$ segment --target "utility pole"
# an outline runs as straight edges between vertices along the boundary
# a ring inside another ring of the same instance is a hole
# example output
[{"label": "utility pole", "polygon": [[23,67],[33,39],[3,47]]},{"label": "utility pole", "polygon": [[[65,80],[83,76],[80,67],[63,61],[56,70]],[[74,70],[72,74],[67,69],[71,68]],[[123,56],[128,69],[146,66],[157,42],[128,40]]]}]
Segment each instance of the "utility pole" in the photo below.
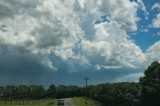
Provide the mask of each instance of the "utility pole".
[{"label": "utility pole", "polygon": [[86,106],[88,105],[87,101],[88,93],[87,86],[89,78],[86,76],[85,80],[84,78],[86,85]]}]

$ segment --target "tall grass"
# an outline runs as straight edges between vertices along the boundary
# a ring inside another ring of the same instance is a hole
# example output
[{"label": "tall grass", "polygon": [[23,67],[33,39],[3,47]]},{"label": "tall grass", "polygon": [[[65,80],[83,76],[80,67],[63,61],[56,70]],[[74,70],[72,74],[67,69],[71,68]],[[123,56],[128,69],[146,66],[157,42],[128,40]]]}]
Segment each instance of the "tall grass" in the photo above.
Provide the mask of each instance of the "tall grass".
[{"label": "tall grass", "polygon": [[54,99],[44,99],[40,100],[35,100],[21,101],[20,100],[18,101],[13,100],[11,104],[11,101],[6,101],[6,104],[4,101],[0,101],[0,106],[55,106],[55,104],[56,100]]},{"label": "tall grass", "polygon": [[[72,98],[72,101],[75,106],[86,106],[86,102],[86,98],[80,97],[76,97]],[[101,103],[92,99],[87,98],[87,103],[88,105],[87,106],[103,106]]]}]

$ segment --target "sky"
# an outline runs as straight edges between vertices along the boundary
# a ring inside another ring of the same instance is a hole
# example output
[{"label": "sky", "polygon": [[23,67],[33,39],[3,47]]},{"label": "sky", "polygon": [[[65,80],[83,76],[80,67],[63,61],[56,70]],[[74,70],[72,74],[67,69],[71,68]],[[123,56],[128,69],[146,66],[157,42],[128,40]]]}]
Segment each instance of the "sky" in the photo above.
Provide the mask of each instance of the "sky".
[{"label": "sky", "polygon": [[144,71],[152,61],[160,61],[160,1],[158,0],[0,0],[0,85],[39,84],[47,86],[51,84],[61,85],[59,84],[70,85],[75,85],[82,86],[85,84],[83,79],[87,76],[89,77],[89,84],[109,83],[120,82],[137,82],[141,76],[143,76]]}]

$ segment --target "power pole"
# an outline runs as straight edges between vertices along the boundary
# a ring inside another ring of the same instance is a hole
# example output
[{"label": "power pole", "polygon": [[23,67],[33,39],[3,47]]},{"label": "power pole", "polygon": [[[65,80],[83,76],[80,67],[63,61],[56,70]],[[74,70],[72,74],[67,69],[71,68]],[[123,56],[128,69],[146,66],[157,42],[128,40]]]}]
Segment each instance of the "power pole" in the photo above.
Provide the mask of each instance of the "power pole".
[{"label": "power pole", "polygon": [[87,86],[89,78],[86,76],[85,80],[84,78],[86,85],[86,106],[89,104],[87,102],[88,92],[87,88],[88,84]]}]

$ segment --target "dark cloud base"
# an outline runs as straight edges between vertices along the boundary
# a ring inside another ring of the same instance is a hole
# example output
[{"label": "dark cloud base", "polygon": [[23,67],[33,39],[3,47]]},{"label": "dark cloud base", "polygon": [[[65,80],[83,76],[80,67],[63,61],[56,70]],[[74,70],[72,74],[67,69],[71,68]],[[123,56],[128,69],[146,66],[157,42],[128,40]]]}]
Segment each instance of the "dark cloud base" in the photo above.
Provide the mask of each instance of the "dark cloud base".
[{"label": "dark cloud base", "polygon": [[[48,86],[51,84],[59,85],[63,84],[64,85],[71,85],[84,86],[85,84],[84,80],[85,76],[88,76],[90,80],[89,79],[89,84],[93,85],[101,83],[110,83],[119,82],[115,79],[121,77],[122,77],[129,74],[134,74],[132,70],[127,71],[127,69],[122,69],[120,70],[107,70],[93,71],[89,70],[84,72],[79,72],[69,73],[64,70],[60,70],[56,72],[46,72],[46,71],[39,73],[35,72],[29,72],[27,73],[21,72],[18,74],[4,74],[4,73],[0,75],[0,84],[3,85],[14,85],[25,84],[29,85],[36,84],[41,84],[47,87]],[[137,72],[135,70],[135,73],[140,73],[138,69]],[[134,78],[133,80],[135,80]]]}]

